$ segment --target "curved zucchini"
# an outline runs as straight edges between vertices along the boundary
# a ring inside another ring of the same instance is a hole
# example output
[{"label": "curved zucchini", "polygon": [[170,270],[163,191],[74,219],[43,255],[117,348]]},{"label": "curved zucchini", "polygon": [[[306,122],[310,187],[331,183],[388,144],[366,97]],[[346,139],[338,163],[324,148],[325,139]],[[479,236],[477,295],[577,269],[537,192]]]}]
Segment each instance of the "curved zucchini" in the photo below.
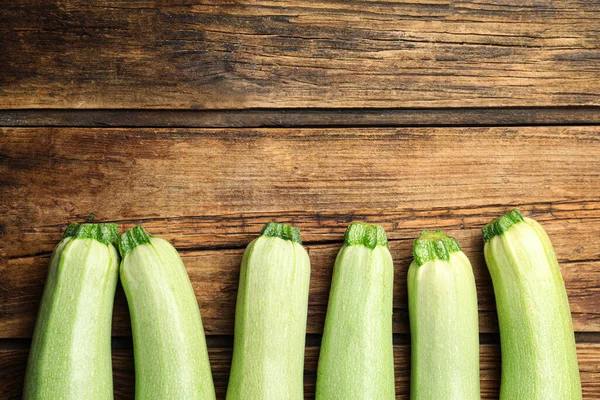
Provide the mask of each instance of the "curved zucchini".
[{"label": "curved zucchini", "polygon": [[335,263],[317,373],[316,400],[377,399],[395,399],[394,365],[392,325],[394,268],[392,258],[388,249],[385,231],[379,226],[355,222],[350,225],[346,231],[344,244],[338,254]]},{"label": "curved zucchini", "polygon": [[233,358],[227,394],[227,400],[287,400],[304,399],[303,390],[304,350],[306,328],[310,266],[308,254],[302,246],[298,229],[282,224],[270,223],[265,225],[260,236],[248,245],[242,259],[236,309]]},{"label": "curved zucchini", "polygon": [[478,310],[478,306],[474,276],[470,262],[460,248],[456,240],[440,231],[424,231],[414,243],[413,250],[414,259],[409,268],[407,281],[411,338],[411,400],[446,399],[444,400],[480,400]]},{"label": "curved zucchini", "polygon": [[567,295],[556,256],[548,236],[541,226],[532,219],[523,217],[518,210],[514,210],[484,226],[483,232],[485,243],[484,252],[486,261],[493,283],[498,313],[502,356],[502,374],[500,400],[520,399],[537,400],[570,400],[581,399],[582,395],[573,328]]},{"label": "curved zucchini", "polygon": [[134,349],[135,373],[136,380],[135,397],[139,400],[203,399],[215,399],[215,394],[202,322],[196,298],[184,265],[175,248],[165,240],[151,236],[140,225],[120,236],[119,247],[122,257],[120,273],[122,283],[128,302],[131,318]]},{"label": "curved zucchini", "polygon": [[113,399],[111,343],[111,324],[114,298],[118,275],[119,255],[112,243],[116,240],[118,231],[116,224],[72,224],[67,227],[62,240],[53,252],[31,346],[25,379],[23,398],[27,400],[41,399],[92,400]]}]

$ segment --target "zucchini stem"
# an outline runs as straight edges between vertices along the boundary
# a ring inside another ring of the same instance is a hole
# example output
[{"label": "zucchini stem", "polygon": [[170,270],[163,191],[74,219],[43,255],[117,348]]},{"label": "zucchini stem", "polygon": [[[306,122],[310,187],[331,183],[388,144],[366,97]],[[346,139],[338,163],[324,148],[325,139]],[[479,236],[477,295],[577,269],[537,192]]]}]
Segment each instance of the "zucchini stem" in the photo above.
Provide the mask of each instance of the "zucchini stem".
[{"label": "zucchini stem", "polygon": [[82,239],[94,239],[106,245],[115,243],[118,236],[118,228],[116,224],[112,223],[84,223],[80,224],[72,223],[67,226],[63,235],[63,239],[68,237]]},{"label": "zucchini stem", "polygon": [[484,241],[487,242],[491,240],[495,236],[500,235],[507,231],[510,228],[517,223],[524,221],[524,219],[522,215],[518,209],[513,209],[513,210],[502,216],[495,219],[483,227],[482,233],[483,232]]},{"label": "zucchini stem", "polygon": [[429,261],[439,260],[448,261],[451,253],[461,251],[461,249],[456,239],[443,233],[441,230],[433,231],[424,230],[421,234],[419,238],[414,241],[413,250],[413,257],[418,266],[421,266]]},{"label": "zucchini stem", "polygon": [[302,244],[300,232],[298,228],[288,225],[274,222],[266,223],[260,233],[260,236],[271,237],[276,237],[298,243],[298,244]]},{"label": "zucchini stem", "polygon": [[121,235],[118,241],[118,246],[122,259],[137,246],[143,244],[149,244],[152,237],[152,235],[145,231],[143,227],[138,225],[126,232]]},{"label": "zucchini stem", "polygon": [[353,222],[346,230],[344,242],[345,246],[363,245],[372,250],[378,245],[387,247],[388,245],[386,234],[382,226],[369,224],[361,222]]}]

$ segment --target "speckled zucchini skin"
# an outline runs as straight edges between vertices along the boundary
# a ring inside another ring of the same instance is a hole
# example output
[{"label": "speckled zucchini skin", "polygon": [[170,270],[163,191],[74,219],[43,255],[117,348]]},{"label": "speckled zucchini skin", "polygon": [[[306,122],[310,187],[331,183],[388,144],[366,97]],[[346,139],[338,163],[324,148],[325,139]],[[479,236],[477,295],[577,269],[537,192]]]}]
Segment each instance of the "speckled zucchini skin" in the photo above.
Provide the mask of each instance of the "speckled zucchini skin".
[{"label": "speckled zucchini skin", "polygon": [[67,227],[62,240],[54,250],[51,261],[33,337],[25,379],[23,398],[27,400],[42,400],[53,399],[76,400],[84,399],[99,400],[113,399],[111,343],[111,325],[114,297],[118,276],[119,256],[113,244],[117,237],[117,226],[113,224],[72,224]]},{"label": "speckled zucchini skin", "polygon": [[411,400],[443,399],[448,400],[480,400],[478,308],[475,281],[471,265],[456,240],[440,231],[424,231],[414,243],[413,250],[414,261],[410,265],[408,275],[408,293],[411,336]]},{"label": "speckled zucchini skin", "polygon": [[317,374],[316,400],[370,399],[389,400],[395,399],[395,391],[392,323],[394,270],[385,232],[380,226],[356,222],[350,225],[346,231],[344,244],[337,256],[334,268]]},{"label": "speckled zucchini skin", "polygon": [[310,263],[308,255],[302,245],[298,229],[284,224],[270,223],[265,225],[260,236],[248,245],[241,262],[240,279],[236,307],[233,358],[227,394],[227,400],[303,400],[304,357],[310,271]]},{"label": "speckled zucchini skin", "polygon": [[538,223],[532,219],[523,217],[518,210],[514,210],[485,226],[483,230],[485,242],[484,252],[487,265],[493,282],[499,321],[502,356],[502,375],[500,400],[526,399],[531,400],[576,400],[582,397],[574,335],[568,300],[559,265],[548,235]]},{"label": "speckled zucchini skin", "polygon": [[215,399],[215,394],[202,321],[196,298],[184,265],[176,249],[166,240],[152,236],[139,226],[122,235],[119,241],[119,248],[123,258],[120,271],[121,280],[128,302],[131,318],[134,347],[135,375],[135,396],[137,400],[162,400],[181,399],[210,400]]}]

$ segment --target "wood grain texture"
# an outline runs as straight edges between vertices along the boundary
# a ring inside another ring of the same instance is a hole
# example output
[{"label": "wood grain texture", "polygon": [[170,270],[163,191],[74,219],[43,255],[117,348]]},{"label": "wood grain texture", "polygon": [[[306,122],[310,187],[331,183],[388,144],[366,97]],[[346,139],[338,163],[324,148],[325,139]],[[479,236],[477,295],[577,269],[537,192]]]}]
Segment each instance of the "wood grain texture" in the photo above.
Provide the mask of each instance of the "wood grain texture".
[{"label": "wood grain texture", "polygon": [[[534,213],[548,214],[545,219],[598,217],[597,187],[599,182],[600,126],[575,127],[388,129],[197,129],[74,129],[14,128],[0,129],[0,183],[2,187],[0,209],[3,220],[3,240],[8,243],[2,254],[11,257],[49,252],[56,243],[56,235],[68,221],[85,219],[91,213],[96,220],[113,221],[132,224],[140,221],[162,227],[160,233],[179,237],[175,244],[179,247],[246,245],[263,223],[275,217],[296,224],[303,230],[305,241],[337,239],[353,217],[382,221],[393,239],[410,238],[397,233],[400,228],[413,228],[411,234],[420,230],[424,218],[443,228],[482,225],[510,206],[520,206]],[[47,233],[53,233],[52,242],[46,241]]]},{"label": "wood grain texture", "polygon": [[[325,135],[320,129],[0,129],[0,228],[0,338],[30,337],[50,255],[66,223],[94,214],[96,220],[118,222],[123,230],[141,222],[151,232],[170,240],[181,252],[196,291],[207,332],[212,335],[231,334],[240,258],[243,249],[269,219],[292,223],[301,229],[312,260],[312,272],[308,332],[321,333],[334,257],[340,246],[344,230],[352,219],[381,223],[387,231],[396,265],[394,331],[407,332],[405,275],[411,256],[411,242],[422,229],[441,228],[456,236],[472,261],[477,279],[482,332],[496,332],[493,293],[482,255],[481,226],[515,205],[542,223],[551,236],[563,270],[577,332],[600,332],[600,211],[596,188],[600,185],[600,142],[599,127],[585,127],[389,129],[329,129]],[[115,336],[129,335],[125,301],[119,290],[115,314]]]},{"label": "wood grain texture", "polygon": [[0,108],[133,108],[232,109],[255,107],[417,107],[600,105],[600,3],[590,0],[567,2],[557,0],[500,2],[490,0],[450,2],[444,0],[420,1],[276,1],[258,0],[212,1],[208,0],[120,1],[49,1],[21,0],[0,3],[0,66]]},{"label": "wood grain texture", "polygon": [[[0,398],[5,399],[18,399],[20,397],[28,350],[0,350]],[[589,400],[597,399],[600,395],[600,344],[577,344],[577,347],[584,399]],[[481,385],[481,391],[482,399],[497,399],[500,381],[500,353],[498,345],[481,345],[480,357]],[[113,349],[113,357],[115,400],[134,398],[134,376],[132,352],[130,349]],[[209,352],[218,399],[224,399],[226,390],[231,360],[231,349],[211,348]],[[410,347],[406,345],[394,346],[397,399],[409,399],[410,383]],[[310,399],[314,398],[314,391],[319,347],[307,347],[305,359],[305,398]]]}]

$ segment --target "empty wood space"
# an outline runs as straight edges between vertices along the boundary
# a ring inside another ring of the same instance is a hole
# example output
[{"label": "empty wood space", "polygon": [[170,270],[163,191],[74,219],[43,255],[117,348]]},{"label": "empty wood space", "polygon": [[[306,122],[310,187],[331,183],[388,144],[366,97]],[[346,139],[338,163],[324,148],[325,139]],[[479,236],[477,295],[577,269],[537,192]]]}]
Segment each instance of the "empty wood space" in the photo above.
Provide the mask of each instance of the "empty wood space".
[{"label": "empty wood space", "polygon": [[600,105],[599,59],[600,55],[600,3],[589,0],[574,3],[557,0],[501,2],[491,0],[451,2],[444,0],[420,1],[315,1],[299,0],[282,2],[267,0],[203,1],[196,0],[134,1],[54,1],[16,0],[0,4],[0,66],[0,108],[125,108],[236,109],[254,107],[467,107]]}]

